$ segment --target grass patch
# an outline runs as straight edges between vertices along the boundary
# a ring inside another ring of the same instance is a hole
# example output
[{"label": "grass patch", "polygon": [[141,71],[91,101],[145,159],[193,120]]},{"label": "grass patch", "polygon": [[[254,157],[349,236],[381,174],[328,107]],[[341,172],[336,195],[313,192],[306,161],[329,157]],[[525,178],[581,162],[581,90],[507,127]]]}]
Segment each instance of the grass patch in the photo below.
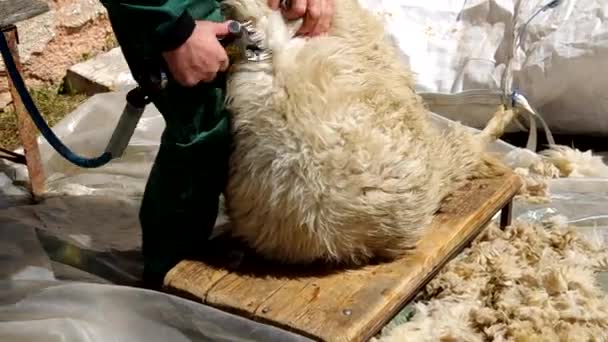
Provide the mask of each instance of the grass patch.
[{"label": "grass patch", "polygon": [[[48,86],[44,87],[28,89],[39,111],[49,126],[52,127],[85,100],[87,96],[83,94],[62,94],[60,86]],[[4,111],[0,111],[0,147],[10,150],[14,150],[20,146],[19,136],[17,124],[17,119],[12,106],[8,106]],[[39,135],[39,130],[35,132]]]}]

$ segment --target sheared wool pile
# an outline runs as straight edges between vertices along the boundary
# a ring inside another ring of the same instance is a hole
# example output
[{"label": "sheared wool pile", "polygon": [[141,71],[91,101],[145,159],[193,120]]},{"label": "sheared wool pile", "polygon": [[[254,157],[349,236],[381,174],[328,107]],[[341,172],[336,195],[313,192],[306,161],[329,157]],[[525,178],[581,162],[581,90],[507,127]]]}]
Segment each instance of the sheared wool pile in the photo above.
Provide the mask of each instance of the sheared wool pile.
[{"label": "sheared wool pile", "polygon": [[608,341],[608,295],[601,290],[594,274],[599,271],[608,271],[608,252],[603,250],[601,239],[586,239],[567,226],[563,217],[557,217],[543,224],[534,224],[518,221],[503,231],[493,224],[478,237],[471,247],[447,265],[444,269],[426,288],[421,295],[421,300],[415,305],[416,313],[410,322],[387,328],[379,342],[423,341]]},{"label": "sheared wool pile", "polygon": [[563,145],[553,145],[548,149],[538,153],[558,169],[561,177],[577,178],[594,177],[604,178],[608,177],[608,165],[605,164],[602,157],[594,154],[592,150],[583,151]]},{"label": "sheared wool pile", "polygon": [[603,162],[602,157],[594,154],[592,150],[584,151],[562,145],[552,145],[548,149],[541,151],[536,155],[526,155],[519,158],[527,161],[523,164],[513,170],[522,178],[523,182],[522,187],[518,193],[517,197],[531,203],[545,203],[550,202],[550,195],[547,182],[551,179],[560,178],[580,178],[593,177],[604,178],[608,177],[608,166]]},{"label": "sheared wool pile", "polygon": [[535,172],[529,168],[515,168],[514,171],[522,180],[522,185],[517,194],[515,199],[521,199],[529,203],[546,203],[550,202],[550,194],[548,184],[548,180],[552,178],[556,178],[558,177],[541,174]]}]

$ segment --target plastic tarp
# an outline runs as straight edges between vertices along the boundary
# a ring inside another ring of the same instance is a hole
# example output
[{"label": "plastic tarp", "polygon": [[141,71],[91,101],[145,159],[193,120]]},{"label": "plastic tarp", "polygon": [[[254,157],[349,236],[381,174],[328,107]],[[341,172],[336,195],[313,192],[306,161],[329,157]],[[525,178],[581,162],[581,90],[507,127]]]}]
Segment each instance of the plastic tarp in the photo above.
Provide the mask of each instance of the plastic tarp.
[{"label": "plastic tarp", "polygon": [[[49,341],[99,342],[116,341],[134,342],[201,341],[311,341],[306,338],[178,297],[137,287],[141,277],[140,233],[137,214],[146,179],[157,149],[164,122],[154,106],[149,105],[123,158],[98,169],[80,169],[63,160],[43,139],[39,139],[43,164],[47,175],[49,196],[38,204],[30,205],[26,191],[17,184],[27,177],[25,167],[5,164],[0,178],[0,342]],[[93,156],[102,152],[125,104],[125,93],[108,93],[93,97],[55,126],[54,131],[61,140],[80,155]]]},{"label": "plastic tarp", "polygon": [[[427,99],[433,111],[476,128],[483,127],[493,112],[497,101],[501,101],[502,94],[510,95],[515,89],[521,92],[544,119],[553,133],[608,135],[608,74],[601,70],[608,70],[608,2],[603,0],[359,0],[362,4],[383,18],[389,31],[417,76],[417,88]],[[526,131],[529,125],[522,121],[521,125],[511,125],[509,131]]]},{"label": "plastic tarp", "polygon": [[[158,147],[159,138],[164,125],[160,115],[153,106],[149,106],[138,126],[124,157],[98,169],[79,169],[66,162],[41,139],[41,151],[51,196],[38,205],[28,205],[26,193],[6,176],[1,177],[3,207],[0,211],[0,340],[5,341],[171,341],[284,341],[304,339],[277,329],[227,314],[211,308],[169,295],[135,288],[141,274],[140,238],[137,211],[147,175]],[[574,223],[590,233],[608,233],[608,181],[604,179],[559,179],[552,184],[553,201],[545,206],[516,202],[514,216],[528,220],[539,220],[558,213],[569,216]],[[90,156],[97,155],[103,150],[125,103],[125,92],[95,95],[53,128],[56,134],[79,154]],[[5,167],[5,173],[15,179],[26,177],[23,166]],[[503,142],[494,143],[493,150],[504,153],[517,153],[518,149]],[[449,120],[435,115],[437,125],[443,125]],[[225,222],[223,215],[217,225]]]},{"label": "plastic tarp", "polygon": [[[97,169],[80,169],[68,163],[52,149],[44,139],[39,140],[50,196],[41,203],[32,206],[20,184],[27,179],[25,167],[3,164],[0,178],[0,341],[147,341],[285,341],[305,339],[283,331],[166,294],[135,288],[141,276],[140,234],[137,213],[148,173],[156,153],[164,123],[156,108],[148,106],[123,157]],[[457,92],[464,89],[483,88],[489,79],[476,81],[480,76],[500,67],[489,62],[470,60],[465,68],[456,69],[470,52],[493,61],[500,40],[508,28],[499,29],[508,22],[511,1],[442,1],[375,1],[376,5],[391,10],[400,18],[393,21],[391,28],[420,74],[420,90]],[[608,230],[608,179],[559,179],[551,182],[552,202],[534,205],[516,201],[514,217],[528,220],[541,220],[551,215],[564,214],[584,232],[605,235]],[[54,131],[63,142],[81,155],[96,156],[103,151],[125,104],[125,92],[96,94],[54,127]],[[455,45],[448,45],[451,29],[446,28],[450,20],[454,22],[464,5],[467,22],[456,26],[461,38],[468,37],[468,50],[462,53]],[[599,2],[566,2],[588,13],[595,8],[598,16],[604,15]],[[492,149],[511,157],[522,152],[520,148],[498,141]],[[543,82],[528,82],[527,94],[541,94],[553,91]],[[534,25],[554,26],[549,17],[561,12],[547,12]],[[424,38],[421,28],[423,24],[440,31],[434,38]],[[557,76],[575,83],[578,77],[551,68]],[[437,114],[434,118],[437,125],[444,125],[449,120]],[[589,108],[589,102],[580,97],[577,102],[581,108]],[[485,38],[488,31],[496,31],[493,39]],[[531,44],[548,53],[552,49]],[[398,22],[411,24],[399,30]],[[406,46],[408,38],[418,43]],[[218,226],[227,219],[221,215]],[[423,66],[425,58],[431,67]],[[519,9],[535,7],[529,4]]]}]

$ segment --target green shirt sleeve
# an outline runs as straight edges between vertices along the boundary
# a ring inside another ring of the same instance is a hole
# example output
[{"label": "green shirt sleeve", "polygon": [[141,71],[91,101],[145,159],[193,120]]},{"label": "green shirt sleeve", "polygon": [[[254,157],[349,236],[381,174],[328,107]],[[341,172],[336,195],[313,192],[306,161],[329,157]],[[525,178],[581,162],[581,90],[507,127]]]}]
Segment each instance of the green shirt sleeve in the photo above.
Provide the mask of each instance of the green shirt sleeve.
[{"label": "green shirt sleeve", "polygon": [[195,20],[205,20],[220,7],[216,0],[100,0],[107,10],[114,30],[121,45],[132,44],[149,52],[159,52],[171,50],[176,48],[188,39],[195,27]]}]

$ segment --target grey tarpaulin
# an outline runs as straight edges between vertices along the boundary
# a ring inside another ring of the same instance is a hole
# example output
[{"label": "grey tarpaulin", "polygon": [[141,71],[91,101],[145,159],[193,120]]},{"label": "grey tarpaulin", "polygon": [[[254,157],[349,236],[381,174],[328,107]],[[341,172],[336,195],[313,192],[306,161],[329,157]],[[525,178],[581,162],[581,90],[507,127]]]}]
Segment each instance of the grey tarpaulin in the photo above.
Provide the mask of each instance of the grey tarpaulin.
[{"label": "grey tarpaulin", "polygon": [[[164,121],[151,105],[146,111],[123,158],[98,169],[80,169],[67,163],[41,139],[41,150],[50,196],[40,204],[28,205],[26,193],[17,185],[25,178],[24,168],[5,165],[0,176],[0,295],[0,341],[89,341],[93,342],[120,341],[281,341],[298,340],[294,335],[186,300],[165,294],[129,287],[138,281],[141,273],[137,211],[147,175],[156,152]],[[517,203],[515,216],[533,220],[558,213],[568,216],[583,229],[596,232],[606,231],[608,219],[608,183],[605,179],[557,180],[552,190],[554,202],[545,205],[531,206]],[[125,92],[96,94],[53,128],[56,134],[80,155],[94,156],[101,152],[109,138],[124,104]],[[504,153],[516,150],[513,146],[497,142],[494,149]],[[438,125],[446,120],[436,117]]]},{"label": "grey tarpaulin", "polygon": [[[153,342],[180,341],[303,341],[307,339],[190,301],[166,294],[132,287],[140,278],[141,268],[139,249],[140,235],[137,218],[139,203],[149,168],[156,152],[162,126],[162,119],[154,107],[150,106],[139,126],[125,157],[100,169],[86,170],[73,167],[51,150],[44,140],[40,140],[50,196],[38,205],[29,205],[26,192],[17,185],[25,176],[23,168],[5,166],[0,178],[0,341],[72,341],[76,342],[139,341]],[[53,128],[57,135],[78,153],[91,156],[104,147],[124,105],[124,93],[111,93],[94,97]]]}]

